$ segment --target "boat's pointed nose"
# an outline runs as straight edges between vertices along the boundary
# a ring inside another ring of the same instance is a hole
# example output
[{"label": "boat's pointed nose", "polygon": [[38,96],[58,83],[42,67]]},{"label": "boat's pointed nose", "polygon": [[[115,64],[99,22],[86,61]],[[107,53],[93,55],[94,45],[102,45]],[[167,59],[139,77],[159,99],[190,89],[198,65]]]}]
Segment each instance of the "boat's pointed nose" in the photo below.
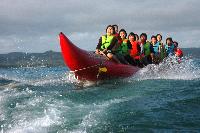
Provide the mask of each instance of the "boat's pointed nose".
[{"label": "boat's pointed nose", "polygon": [[60,32],[59,35],[60,38],[65,37],[67,37],[62,33],[64,32]]},{"label": "boat's pointed nose", "polygon": [[[60,32],[59,36],[61,49],[62,54],[64,58],[65,62],[70,69],[73,70],[78,68],[76,68],[78,63],[79,66],[80,59],[79,61],[78,59],[83,56],[87,56],[88,53],[86,51],[79,48],[72,43],[67,37],[64,33]],[[81,59],[83,60],[82,57]],[[80,67],[82,67],[81,65]]]},{"label": "boat's pointed nose", "polygon": [[60,32],[59,36],[60,44],[67,45],[72,45],[72,42],[67,38],[69,37],[66,37],[64,33]]}]

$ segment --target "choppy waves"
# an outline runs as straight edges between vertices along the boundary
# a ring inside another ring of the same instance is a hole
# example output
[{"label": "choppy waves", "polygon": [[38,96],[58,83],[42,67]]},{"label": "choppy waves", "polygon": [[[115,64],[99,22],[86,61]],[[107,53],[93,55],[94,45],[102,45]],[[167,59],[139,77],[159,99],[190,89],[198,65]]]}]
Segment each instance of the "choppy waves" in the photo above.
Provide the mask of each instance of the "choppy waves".
[{"label": "choppy waves", "polygon": [[[199,113],[200,107],[200,88],[199,84],[200,74],[200,61],[197,59],[186,59],[179,64],[169,60],[158,65],[150,65],[140,70],[137,74],[130,78],[118,80],[112,80],[101,83],[95,83],[88,82],[83,84],[72,78],[73,77],[66,68],[59,67],[51,68],[42,67],[34,68],[20,68],[0,69],[0,131],[9,133],[50,132],[107,132],[177,132],[195,132],[200,130],[200,117]],[[80,88],[80,84],[83,86]]]}]

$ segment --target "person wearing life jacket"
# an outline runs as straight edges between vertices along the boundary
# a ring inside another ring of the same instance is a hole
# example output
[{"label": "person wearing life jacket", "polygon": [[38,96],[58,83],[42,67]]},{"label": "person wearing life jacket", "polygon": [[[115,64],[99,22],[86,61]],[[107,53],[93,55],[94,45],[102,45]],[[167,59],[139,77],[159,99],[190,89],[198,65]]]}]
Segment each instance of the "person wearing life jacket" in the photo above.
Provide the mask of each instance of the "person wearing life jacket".
[{"label": "person wearing life jacket", "polygon": [[113,59],[115,62],[120,63],[118,59],[116,57],[112,52],[113,52],[112,49],[117,43],[118,41],[116,37],[114,36],[115,30],[114,32],[114,27],[112,25],[108,25],[106,29],[106,35],[101,36],[97,45],[95,53],[97,54],[101,54],[106,56],[110,59]]},{"label": "person wearing life jacket", "polygon": [[160,61],[162,61],[166,56],[165,44],[162,42],[162,35],[161,34],[157,34],[157,36],[156,34],[157,40],[160,44],[159,50],[160,54]]},{"label": "person wearing life jacket", "polygon": [[120,35],[118,33],[118,25],[114,24],[115,25],[111,25],[114,27],[115,33],[116,34]]},{"label": "person wearing life jacket", "polygon": [[122,40],[118,32],[118,25],[114,24],[116,25],[111,25],[115,28],[114,29],[115,32],[114,37],[115,35],[118,40],[118,44],[121,44],[122,42]]},{"label": "person wearing life jacket", "polygon": [[145,54],[144,55],[143,62],[144,65],[151,64],[152,63],[153,53],[153,48],[149,41],[147,41],[147,34],[146,33],[142,33],[140,36],[140,41],[141,53]]},{"label": "person wearing life jacket", "polygon": [[171,56],[175,55],[174,48],[175,48],[174,45],[173,41],[171,37],[168,37],[166,40],[166,45],[165,46],[166,52],[166,56]]},{"label": "person wearing life jacket", "polygon": [[139,42],[139,38],[138,34],[135,33],[135,40]]},{"label": "person wearing life jacket", "polygon": [[174,41],[173,41],[175,48],[174,47],[175,56],[179,57],[180,58],[184,57],[183,56],[183,52],[178,46],[178,42]]},{"label": "person wearing life jacket", "polygon": [[153,35],[151,38],[151,44],[153,48],[153,53],[152,57],[154,57],[152,59],[153,63],[158,64],[160,61],[160,48],[159,50],[160,46],[160,44],[157,40],[157,37]]},{"label": "person wearing life jacket", "polygon": [[133,64],[132,58],[130,56],[130,51],[132,48],[132,47],[129,40],[125,37],[127,37],[127,34],[125,30],[123,29],[122,28],[119,32],[119,34],[121,38],[122,41],[120,45],[119,43],[119,46],[116,51],[116,54],[119,60],[124,64]]},{"label": "person wearing life jacket", "polygon": [[132,31],[130,34],[129,32],[128,38],[132,46],[132,48],[130,52],[130,56],[134,59],[135,65],[140,66],[138,67],[142,67],[142,65],[140,61],[140,60],[142,56],[140,53],[141,50],[140,45],[138,41],[136,41],[136,37],[134,33]]}]

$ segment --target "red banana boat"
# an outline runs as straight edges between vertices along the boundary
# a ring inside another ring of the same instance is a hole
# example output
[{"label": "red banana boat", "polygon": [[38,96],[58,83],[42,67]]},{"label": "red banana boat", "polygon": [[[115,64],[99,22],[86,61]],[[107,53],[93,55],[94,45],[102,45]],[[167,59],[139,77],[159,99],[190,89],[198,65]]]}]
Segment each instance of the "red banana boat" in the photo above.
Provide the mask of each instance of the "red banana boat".
[{"label": "red banana boat", "polygon": [[81,49],[76,46],[61,32],[59,35],[60,39],[60,44],[62,53],[65,63],[71,71],[75,73],[75,77],[79,80],[83,80],[94,81],[107,79],[112,78],[129,77],[136,73],[139,69],[138,67],[129,65],[120,64],[109,60],[104,56],[98,55],[93,52],[88,51]]}]

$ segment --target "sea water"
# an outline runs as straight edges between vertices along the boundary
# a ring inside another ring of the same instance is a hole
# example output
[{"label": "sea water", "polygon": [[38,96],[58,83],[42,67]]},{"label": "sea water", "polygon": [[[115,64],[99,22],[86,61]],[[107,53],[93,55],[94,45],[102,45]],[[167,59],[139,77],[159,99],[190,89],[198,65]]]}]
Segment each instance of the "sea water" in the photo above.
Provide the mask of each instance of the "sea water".
[{"label": "sea water", "polygon": [[66,132],[73,133],[105,133],[109,132],[113,133],[120,132],[200,132],[200,59],[188,59],[179,64],[171,61],[167,61],[157,65],[150,65],[140,70],[132,77],[124,79],[113,79],[108,81],[98,82],[86,82],[82,83],[73,78],[66,67],[34,67],[12,68],[0,68],[0,132],[3,133],[55,133],[53,132],[62,133]]}]

